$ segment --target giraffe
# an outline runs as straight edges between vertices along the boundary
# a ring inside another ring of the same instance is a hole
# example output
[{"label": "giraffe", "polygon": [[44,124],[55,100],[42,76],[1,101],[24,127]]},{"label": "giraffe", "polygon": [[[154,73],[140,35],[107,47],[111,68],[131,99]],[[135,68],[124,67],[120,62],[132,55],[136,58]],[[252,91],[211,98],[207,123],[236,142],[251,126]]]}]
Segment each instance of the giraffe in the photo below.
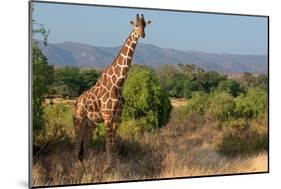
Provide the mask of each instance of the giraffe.
[{"label": "giraffe", "polygon": [[113,155],[116,150],[116,146],[115,137],[124,104],[124,100],[121,95],[124,82],[126,80],[133,56],[139,37],[145,38],[145,27],[152,22],[150,21],[145,21],[143,14],[137,14],[135,22],[130,20],[130,22],[133,26],[133,30],[129,35],[114,61],[104,71],[94,86],[79,96],[76,102],[73,117],[73,121],[75,133],[75,153],[78,159],[82,162],[85,154],[89,146],[88,146],[93,130],[97,127],[97,123],[104,122],[105,128],[106,156],[109,163],[113,161]]}]

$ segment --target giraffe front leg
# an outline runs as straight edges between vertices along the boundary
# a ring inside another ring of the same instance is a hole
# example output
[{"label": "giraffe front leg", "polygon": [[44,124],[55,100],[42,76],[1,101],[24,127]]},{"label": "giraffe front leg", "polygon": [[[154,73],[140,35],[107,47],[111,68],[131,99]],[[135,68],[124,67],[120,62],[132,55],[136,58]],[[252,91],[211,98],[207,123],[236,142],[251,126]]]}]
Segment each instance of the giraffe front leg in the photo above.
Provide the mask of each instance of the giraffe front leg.
[{"label": "giraffe front leg", "polygon": [[114,159],[115,149],[115,136],[114,132],[113,123],[111,122],[105,122],[106,139],[106,151],[107,167],[109,168],[113,166],[115,158]]},{"label": "giraffe front leg", "polygon": [[113,150],[115,154],[117,151],[117,145],[116,138],[116,134],[118,127],[119,124],[116,122],[114,122],[113,125],[113,137],[112,138]]},{"label": "giraffe front leg", "polygon": [[84,147],[83,140],[83,136],[84,124],[83,119],[78,119],[80,118],[73,117],[74,128],[75,132],[75,145],[74,149],[75,153],[75,157],[76,157],[81,161],[83,161],[84,150],[83,147]]},{"label": "giraffe front leg", "polygon": [[86,119],[86,124],[83,126],[85,127],[84,130],[83,140],[84,142],[83,146],[84,152],[84,157],[85,157],[89,156],[90,148],[91,145],[90,145],[92,137],[93,131],[97,126],[96,123],[93,122],[87,118]]}]

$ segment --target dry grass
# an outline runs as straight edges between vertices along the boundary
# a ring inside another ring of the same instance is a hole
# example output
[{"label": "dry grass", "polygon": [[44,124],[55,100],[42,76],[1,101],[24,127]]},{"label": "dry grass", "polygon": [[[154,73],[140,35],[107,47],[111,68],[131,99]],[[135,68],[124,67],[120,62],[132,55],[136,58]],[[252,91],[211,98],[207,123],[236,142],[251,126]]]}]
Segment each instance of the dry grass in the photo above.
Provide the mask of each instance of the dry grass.
[{"label": "dry grass", "polygon": [[[101,175],[106,164],[104,149],[96,150],[91,150],[83,164],[74,157],[71,144],[66,145],[64,144],[56,144],[56,146],[49,146],[40,156],[35,159],[34,165],[32,170],[33,182],[33,186],[48,185],[75,184],[82,183],[102,182],[126,180],[136,180],[149,178],[153,178],[160,173],[160,160],[157,152],[144,144],[142,145],[128,141],[119,141],[118,155],[116,153],[115,165],[108,174]],[[92,144],[92,148],[99,147],[95,145],[103,145],[101,144]],[[60,148],[64,149],[62,154]]]},{"label": "dry grass", "polygon": [[[169,154],[166,157],[163,162],[164,168],[160,176],[161,178],[180,177],[198,176],[215,175],[227,174],[244,173],[260,172],[264,172],[268,170],[267,165],[267,154],[263,152],[256,155],[245,157],[227,158],[215,153],[211,151],[199,152],[196,158],[202,158],[200,159],[192,159],[195,157],[192,155],[182,158],[178,158],[178,154],[173,152]],[[193,163],[196,162],[197,164]]]},{"label": "dry grass", "polygon": [[[222,134],[219,129],[200,116],[191,114],[186,121],[182,123],[178,123],[177,116],[177,109],[174,108],[170,121],[166,126],[153,133],[145,133],[137,140],[133,140],[130,136],[120,135],[118,139],[118,153],[116,156],[115,165],[108,174],[101,174],[102,171],[106,164],[104,150],[104,140],[94,141],[92,142],[89,154],[82,165],[73,155],[73,142],[71,139],[65,140],[55,144],[51,144],[41,153],[35,158],[32,171],[32,178],[33,186],[89,183],[149,179],[196,176],[256,172],[264,172],[268,170],[267,164],[268,158],[266,152],[261,152],[257,154],[231,157],[220,154],[216,148],[217,144],[222,139]],[[179,106],[173,104],[175,108]]]},{"label": "dry grass", "polygon": [[51,102],[55,104],[74,104],[76,101],[76,99],[70,99],[58,98],[55,98],[51,99],[45,99],[45,103],[48,104],[52,103]]},{"label": "dry grass", "polygon": [[197,123],[203,119],[200,116],[191,114],[188,122],[183,124],[179,127],[174,123],[173,116],[167,127],[162,129],[160,135],[163,135],[161,142],[164,145],[161,150],[165,155],[161,164],[161,172],[158,178],[182,177],[211,175],[230,174],[239,173],[260,172],[264,172],[268,170],[267,163],[268,161],[267,152],[261,152],[257,154],[230,157],[220,154],[217,149],[217,143],[222,139],[222,131],[207,121],[203,120],[202,127],[194,127],[194,123]]},{"label": "dry grass", "polygon": [[187,105],[188,101],[187,99],[183,98],[175,98],[171,97],[170,100],[173,107],[176,108]]}]

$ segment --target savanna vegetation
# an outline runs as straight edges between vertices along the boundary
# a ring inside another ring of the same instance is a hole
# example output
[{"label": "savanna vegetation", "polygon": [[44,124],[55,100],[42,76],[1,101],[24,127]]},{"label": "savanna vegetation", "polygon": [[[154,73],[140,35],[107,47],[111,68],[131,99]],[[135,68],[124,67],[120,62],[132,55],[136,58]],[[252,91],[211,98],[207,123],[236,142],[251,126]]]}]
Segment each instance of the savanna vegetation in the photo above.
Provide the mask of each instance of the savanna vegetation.
[{"label": "savanna vegetation", "polygon": [[186,176],[195,176],[249,172],[267,172],[268,128],[268,76],[263,74],[257,75],[249,73],[244,73],[234,79],[224,74],[213,71],[206,71],[191,64],[167,65],[155,69],[146,66],[132,65],[130,72],[123,89],[123,94],[126,103],[122,115],[122,120],[117,132],[118,152],[116,163],[108,175],[100,175],[105,164],[105,148],[104,127],[101,123],[93,134],[90,146],[90,154],[82,164],[73,154],[74,142],[74,133],[72,121],[72,115],[75,99],[84,91],[93,86],[102,72],[94,69],[81,69],[73,67],[55,68],[49,65],[47,59],[35,43],[32,46],[32,66],[33,72],[32,81],[33,139],[33,157],[32,180],[34,186],[84,183],[144,179],[151,179]]},{"label": "savanna vegetation", "polygon": [[268,95],[267,76],[244,73],[237,79],[231,79],[226,75],[215,72],[206,72],[193,66],[193,73],[185,72],[185,65],[175,66],[166,66],[162,68],[155,69],[144,66],[133,65],[131,69],[123,90],[123,95],[126,101],[122,117],[122,121],[118,130],[118,157],[116,165],[107,176],[99,174],[105,165],[105,150],[104,129],[102,123],[93,135],[90,154],[83,165],[73,156],[73,144],[74,134],[72,122],[72,113],[76,97],[94,84],[101,73],[93,69],[82,70],[70,67],[60,68],[53,68],[53,78],[44,93],[42,104],[42,122],[44,126],[34,133],[37,142],[34,149],[33,185],[67,184],[140,179],[163,178],[173,177],[239,173],[244,172],[260,172],[267,171],[268,125]]}]

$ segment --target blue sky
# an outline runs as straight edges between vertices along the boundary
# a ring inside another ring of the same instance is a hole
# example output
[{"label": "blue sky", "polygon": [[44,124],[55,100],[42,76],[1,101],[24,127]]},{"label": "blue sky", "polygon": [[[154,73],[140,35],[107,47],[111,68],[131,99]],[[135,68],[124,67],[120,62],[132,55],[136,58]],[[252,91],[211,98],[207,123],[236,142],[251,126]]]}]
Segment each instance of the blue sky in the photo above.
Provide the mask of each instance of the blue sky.
[{"label": "blue sky", "polygon": [[[146,35],[145,39],[140,39],[140,42],[152,44],[164,48],[172,48],[186,51],[190,50],[217,53],[244,54],[267,54],[267,19],[264,17],[240,16],[215,14],[209,14],[185,12],[178,12],[136,9],[131,9],[104,7],[75,5],[44,3],[38,3],[34,3],[33,19],[39,23],[44,24],[46,28],[50,30],[49,42],[54,43],[59,43],[67,41],[71,41],[89,44],[96,46],[101,46],[110,47],[122,45],[124,41],[132,30],[132,26],[129,24],[129,20],[134,20],[136,13],[143,13],[147,21],[152,19],[152,24],[146,28]],[[35,34],[34,38],[41,38]]]}]

